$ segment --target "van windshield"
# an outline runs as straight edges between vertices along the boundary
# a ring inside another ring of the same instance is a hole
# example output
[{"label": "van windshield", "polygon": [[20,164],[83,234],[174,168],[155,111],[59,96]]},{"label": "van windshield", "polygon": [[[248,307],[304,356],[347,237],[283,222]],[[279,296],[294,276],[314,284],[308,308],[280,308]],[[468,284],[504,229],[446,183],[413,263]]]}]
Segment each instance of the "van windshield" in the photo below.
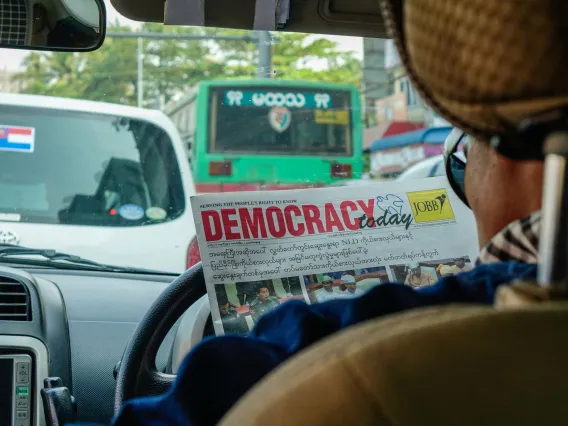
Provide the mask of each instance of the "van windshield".
[{"label": "van windshield", "polygon": [[163,129],[149,122],[120,116],[2,105],[0,113],[0,221],[12,221],[55,224],[106,226],[138,226],[171,220],[181,215],[185,208],[185,200],[181,177],[171,139]]}]

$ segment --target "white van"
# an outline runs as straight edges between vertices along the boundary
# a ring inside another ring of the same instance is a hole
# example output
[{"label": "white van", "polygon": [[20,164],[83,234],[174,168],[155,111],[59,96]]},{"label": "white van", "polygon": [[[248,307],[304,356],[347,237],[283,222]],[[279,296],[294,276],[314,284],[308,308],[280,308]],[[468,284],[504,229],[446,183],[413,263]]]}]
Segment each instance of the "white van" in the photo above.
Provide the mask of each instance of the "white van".
[{"label": "white van", "polygon": [[440,176],[444,176],[446,175],[444,159],[444,155],[437,155],[421,161],[408,168],[395,179],[399,181],[411,179],[424,178]]},{"label": "white van", "polygon": [[195,187],[186,154],[177,130],[169,118],[160,111],[90,101],[20,94],[0,94],[0,244],[16,244],[31,248],[47,248],[79,256],[102,263],[179,273],[186,270],[189,246],[196,234],[189,198],[195,194]]}]

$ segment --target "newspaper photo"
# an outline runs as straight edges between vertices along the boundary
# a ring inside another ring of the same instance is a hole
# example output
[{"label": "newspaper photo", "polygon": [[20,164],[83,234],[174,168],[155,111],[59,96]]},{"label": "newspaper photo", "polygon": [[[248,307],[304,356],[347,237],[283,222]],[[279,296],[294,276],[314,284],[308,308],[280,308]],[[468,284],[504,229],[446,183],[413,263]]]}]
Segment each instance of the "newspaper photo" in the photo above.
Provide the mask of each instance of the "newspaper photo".
[{"label": "newspaper photo", "polygon": [[192,196],[192,208],[196,224],[204,274],[211,306],[212,319],[216,334],[247,334],[263,314],[290,300],[298,300],[308,304],[320,303],[328,300],[357,297],[373,287],[386,283],[398,283],[416,288],[433,284],[441,277],[471,270],[478,252],[477,232],[473,214],[452,191],[445,176],[418,180],[379,182],[361,186],[255,192],[240,192]]}]

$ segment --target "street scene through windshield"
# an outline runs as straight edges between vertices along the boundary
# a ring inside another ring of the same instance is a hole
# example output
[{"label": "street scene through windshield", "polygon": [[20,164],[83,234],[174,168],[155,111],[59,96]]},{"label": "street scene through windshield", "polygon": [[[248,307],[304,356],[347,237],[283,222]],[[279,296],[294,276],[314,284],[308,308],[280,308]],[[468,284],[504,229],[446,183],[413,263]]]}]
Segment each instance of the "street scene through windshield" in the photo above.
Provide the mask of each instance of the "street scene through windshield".
[{"label": "street scene through windshield", "polygon": [[102,48],[89,53],[49,52],[2,49],[0,68],[0,243],[43,249],[52,249],[101,263],[179,273],[201,260],[189,199],[196,194],[366,185],[381,181],[443,176],[442,147],[451,129],[448,123],[427,107],[409,81],[391,40],[294,33],[169,26],[131,21],[119,15],[107,1],[107,36]]}]

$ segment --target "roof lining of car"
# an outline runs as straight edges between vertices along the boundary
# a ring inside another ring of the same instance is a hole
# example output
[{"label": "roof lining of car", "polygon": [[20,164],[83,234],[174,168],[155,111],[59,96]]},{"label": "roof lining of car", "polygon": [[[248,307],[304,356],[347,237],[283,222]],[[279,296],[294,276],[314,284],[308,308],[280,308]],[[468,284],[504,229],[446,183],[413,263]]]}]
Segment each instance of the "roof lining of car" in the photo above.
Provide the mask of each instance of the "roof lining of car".
[{"label": "roof lining of car", "polygon": [[[364,37],[387,38],[386,30],[381,15],[378,1],[356,0],[290,0],[290,18],[284,31]],[[205,26],[218,28],[253,29],[255,0],[205,0]],[[120,14],[132,20],[146,22],[163,22],[165,5],[165,0],[110,0],[112,5]]]}]

